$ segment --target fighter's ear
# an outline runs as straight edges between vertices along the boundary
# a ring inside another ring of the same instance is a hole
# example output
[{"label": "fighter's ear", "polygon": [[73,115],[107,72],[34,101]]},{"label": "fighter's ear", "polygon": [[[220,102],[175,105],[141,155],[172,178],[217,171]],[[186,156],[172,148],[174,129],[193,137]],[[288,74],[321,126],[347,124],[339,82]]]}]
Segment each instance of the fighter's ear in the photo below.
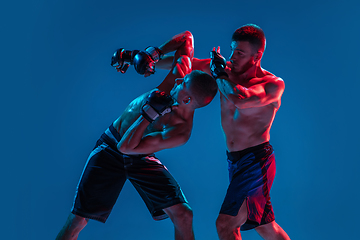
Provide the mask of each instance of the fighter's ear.
[{"label": "fighter's ear", "polygon": [[263,53],[264,52],[259,51],[258,52],[254,54],[254,61],[256,62],[260,60],[261,60]]},{"label": "fighter's ear", "polygon": [[185,96],[182,101],[183,103],[187,105],[188,104],[189,104],[192,100],[190,96]]}]

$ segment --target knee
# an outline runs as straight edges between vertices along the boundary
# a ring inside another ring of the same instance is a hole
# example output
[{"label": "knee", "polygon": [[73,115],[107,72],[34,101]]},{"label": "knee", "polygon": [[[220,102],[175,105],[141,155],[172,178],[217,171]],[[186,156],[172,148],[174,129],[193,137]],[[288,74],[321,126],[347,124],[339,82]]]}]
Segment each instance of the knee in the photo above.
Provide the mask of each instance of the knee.
[{"label": "knee", "polygon": [[218,233],[233,231],[237,229],[243,224],[244,224],[246,220],[246,216],[241,217],[240,215],[239,215],[235,217],[228,215],[224,214],[220,214],[216,220],[216,228]]},{"label": "knee", "polygon": [[193,217],[193,212],[191,208],[189,206],[185,205],[184,206],[179,212],[178,212],[180,216],[177,217],[180,217],[182,220],[187,221],[192,221]]},{"label": "knee", "polygon": [[192,222],[193,216],[193,212],[191,208],[186,204],[182,204],[175,207],[171,212],[173,218],[176,219],[177,222],[181,221],[182,222]]},{"label": "knee", "polygon": [[256,231],[262,236],[275,235],[273,236],[281,235],[282,231],[281,227],[274,221],[267,224],[256,227]]},{"label": "knee", "polygon": [[217,232],[221,235],[220,233],[222,233],[230,231],[236,227],[234,226],[232,226],[230,216],[228,216],[220,214],[216,220],[215,225],[216,223],[216,226]]},{"label": "knee", "polygon": [[223,232],[227,226],[227,224],[224,218],[220,216],[217,217],[219,218],[217,218],[215,223],[217,231],[218,232]]},{"label": "knee", "polygon": [[[233,233],[236,233],[238,228],[237,228],[233,225],[232,224],[231,220],[229,217],[231,216],[225,216],[220,214],[216,220],[215,225],[216,223],[216,228],[219,239],[235,239],[233,236]],[[232,238],[229,237],[231,237],[232,235]]]}]

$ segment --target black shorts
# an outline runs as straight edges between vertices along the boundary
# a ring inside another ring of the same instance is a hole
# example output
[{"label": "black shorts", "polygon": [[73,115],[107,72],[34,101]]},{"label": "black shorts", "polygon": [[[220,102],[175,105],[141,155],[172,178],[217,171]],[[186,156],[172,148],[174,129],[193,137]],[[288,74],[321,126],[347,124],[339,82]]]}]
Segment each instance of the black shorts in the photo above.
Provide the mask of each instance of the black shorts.
[{"label": "black shorts", "polygon": [[117,143],[120,139],[120,135],[111,125],[100,138],[97,142],[87,161],[76,190],[76,194],[72,210],[73,213],[82,217],[97,220],[101,222],[106,222],[127,178],[131,182],[141,196],[152,216],[156,220],[161,220],[168,217],[163,209],[179,203],[187,203],[186,199],[179,185],[163,164],[153,155],[125,155],[119,152],[116,147]]},{"label": "black shorts", "polygon": [[273,209],[270,200],[270,194],[269,194],[275,175],[276,169],[275,162],[275,158],[272,146],[268,142],[237,152],[227,152],[228,158],[230,183],[223,203],[221,208],[220,213],[229,215],[236,216],[244,200],[246,200],[248,213],[247,220],[241,227],[241,230],[248,230],[264,224],[269,223],[275,220]]}]

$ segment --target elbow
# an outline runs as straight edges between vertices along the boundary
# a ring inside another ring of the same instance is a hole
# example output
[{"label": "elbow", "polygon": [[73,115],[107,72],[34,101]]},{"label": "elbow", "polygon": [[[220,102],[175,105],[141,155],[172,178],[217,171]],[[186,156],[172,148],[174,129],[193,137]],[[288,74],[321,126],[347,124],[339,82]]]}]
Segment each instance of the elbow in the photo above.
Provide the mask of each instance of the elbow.
[{"label": "elbow", "polygon": [[182,134],[178,136],[178,146],[181,146],[188,142],[189,138],[190,140],[191,133],[191,129],[190,129],[186,132],[185,132]]},{"label": "elbow", "polygon": [[125,153],[126,152],[126,148],[122,145],[120,145],[120,142],[117,146],[118,151],[122,152],[120,153]]},{"label": "elbow", "polygon": [[134,152],[129,149],[119,149],[119,151],[123,154],[127,155],[136,154]]},{"label": "elbow", "polygon": [[129,148],[126,144],[122,144],[120,141],[117,146],[118,151],[119,151],[124,154],[130,154],[132,149]]},{"label": "elbow", "polygon": [[187,55],[191,57],[191,59],[193,58],[194,50],[193,51],[194,45],[194,41],[192,33],[189,31],[185,31],[183,34],[183,39],[184,43],[183,43],[185,48],[188,52]]},{"label": "elbow", "polygon": [[187,41],[193,41],[193,36],[191,32],[187,30],[183,33],[183,38]]}]

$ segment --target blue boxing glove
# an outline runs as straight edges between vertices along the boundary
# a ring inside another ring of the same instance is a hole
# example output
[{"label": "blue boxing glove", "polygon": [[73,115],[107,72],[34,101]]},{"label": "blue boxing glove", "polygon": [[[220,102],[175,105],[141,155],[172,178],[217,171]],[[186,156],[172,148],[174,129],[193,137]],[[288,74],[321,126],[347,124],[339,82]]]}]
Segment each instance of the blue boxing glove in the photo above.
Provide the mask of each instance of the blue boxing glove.
[{"label": "blue boxing glove", "polygon": [[119,48],[121,49],[116,50],[111,59],[111,66],[115,67],[116,69],[122,73],[125,73],[131,63],[132,66],[134,57],[139,51],[139,50],[130,51],[123,48]]},{"label": "blue boxing glove", "polygon": [[140,111],[144,118],[150,122],[150,123],[160,116],[161,116],[172,111],[172,106],[174,102],[173,98],[169,95],[168,96],[165,92],[159,91],[154,91],[149,94],[149,95],[146,103],[142,106],[141,111]]},{"label": "blue boxing glove", "polygon": [[136,54],[133,59],[133,63],[136,71],[140,74],[143,75],[146,73],[154,74],[155,72],[155,63],[157,63],[162,58],[163,54],[161,50],[159,48],[155,47],[148,47],[144,50],[146,51],[141,51]]},{"label": "blue boxing glove", "polygon": [[219,53],[215,51],[211,51],[210,54],[211,60],[210,64],[210,68],[211,74],[214,79],[216,79],[220,77],[227,77],[228,79],[228,75],[225,70],[226,66],[226,59]]}]

